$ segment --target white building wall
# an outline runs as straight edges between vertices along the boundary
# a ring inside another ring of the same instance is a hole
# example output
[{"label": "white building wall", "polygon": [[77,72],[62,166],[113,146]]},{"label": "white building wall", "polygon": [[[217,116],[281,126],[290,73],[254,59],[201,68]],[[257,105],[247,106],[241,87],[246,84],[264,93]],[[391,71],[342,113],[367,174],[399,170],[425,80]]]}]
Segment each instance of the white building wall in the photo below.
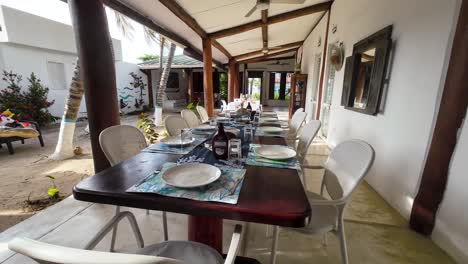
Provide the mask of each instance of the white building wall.
[{"label": "white building wall", "polygon": [[[394,40],[393,61],[389,69],[390,78],[383,111],[376,116],[367,115],[347,110],[340,106],[344,69],[336,73],[328,137],[328,142],[332,147],[346,139],[359,138],[368,142],[376,149],[376,160],[366,180],[395,208],[405,217],[409,218],[413,201],[417,191],[431,136],[445,77],[446,66],[451,45],[451,35],[458,12],[459,0],[440,1],[436,0],[389,1],[383,0],[336,0],[332,6],[330,26],[337,25],[337,33],[330,33],[329,42],[344,42],[345,56],[350,56],[355,43],[390,24],[394,26],[392,39]],[[462,155],[466,160],[466,154],[459,150],[468,144],[464,140],[457,149],[445,198],[438,216],[434,240],[462,263],[468,262],[466,247],[467,227],[467,212],[459,201],[467,200],[466,191],[459,189],[467,183],[460,175],[466,175],[466,164],[457,163]],[[317,50],[311,51],[315,41],[313,33],[304,44],[304,53],[315,54]],[[309,54],[303,65],[303,71],[310,74],[313,59]],[[466,125],[462,137],[466,137]]]},{"label": "white building wall", "polygon": [[[121,98],[127,106],[120,108],[121,112],[126,113],[135,112],[133,111],[142,110],[143,106],[136,107],[135,100],[139,102],[141,93],[139,88],[135,88],[129,83],[134,81],[130,74],[132,72],[136,73],[139,76],[143,77],[142,81],[146,84],[148,83],[147,78],[145,74],[141,72],[138,66],[134,64],[125,62],[116,62],[116,80],[118,92],[119,100],[119,105]],[[148,86],[146,86],[142,94],[143,94],[144,106],[149,104],[148,90]]]},{"label": "white building wall", "polygon": [[[3,60],[3,64],[0,70],[12,71],[15,73],[22,75],[23,79],[22,83],[23,89],[27,89],[28,83],[27,79],[33,71],[40,80],[42,84],[50,88],[48,96],[49,100],[55,100],[55,103],[48,109],[54,116],[61,117],[63,114],[66,98],[68,94],[68,86],[66,86],[61,89],[56,89],[52,87],[49,78],[49,74],[47,70],[47,61],[63,63],[65,68],[65,77],[67,81],[67,85],[71,80],[76,60],[76,55],[49,50],[40,49],[32,47],[3,43],[0,43],[0,50]],[[85,105],[83,102],[80,108],[80,112],[85,112]]]}]

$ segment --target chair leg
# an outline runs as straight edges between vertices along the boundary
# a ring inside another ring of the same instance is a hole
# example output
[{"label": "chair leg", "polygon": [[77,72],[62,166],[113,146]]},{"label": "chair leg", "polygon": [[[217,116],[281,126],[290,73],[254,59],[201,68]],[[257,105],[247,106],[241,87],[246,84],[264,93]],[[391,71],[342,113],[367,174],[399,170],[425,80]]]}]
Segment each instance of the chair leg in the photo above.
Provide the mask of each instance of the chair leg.
[{"label": "chair leg", "polygon": [[344,264],[348,264],[348,258],[346,242],[344,226],[343,219],[340,219],[338,227],[338,234],[340,241],[341,253],[342,263]]},{"label": "chair leg", "polygon": [[163,227],[164,237],[164,241],[168,241],[168,232],[167,219],[167,215],[165,211],[162,212]]},{"label": "chair leg", "polygon": [[124,218],[128,219],[135,237],[138,247],[143,248],[144,246],[144,241],[134,215],[128,211],[124,211],[115,216],[96,234],[85,247],[84,249],[90,250],[96,247],[96,246],[114,227],[118,223]]},{"label": "chair leg", "polygon": [[25,144],[25,143],[24,139],[21,139],[21,143],[24,144]]},{"label": "chair leg", "polygon": [[322,243],[324,247],[325,245],[325,248],[328,244],[328,238],[327,234],[329,233],[325,232],[322,237]]},{"label": "chair leg", "polygon": [[13,155],[14,154],[14,150],[11,142],[6,142],[7,147],[10,155]]},{"label": "chair leg", "polygon": [[[117,222],[112,230],[111,242],[109,251],[112,252],[114,252],[116,239],[118,226],[118,224]],[[116,206],[115,216],[118,216],[120,213],[120,206]]]},{"label": "chair leg", "polygon": [[279,235],[279,228],[278,226],[274,226],[273,237],[271,252],[270,264],[275,264],[276,262],[276,253],[278,245]]},{"label": "chair leg", "polygon": [[242,256],[246,256],[247,252],[248,237],[250,226],[250,222],[245,222],[244,227],[243,237],[241,253]]}]

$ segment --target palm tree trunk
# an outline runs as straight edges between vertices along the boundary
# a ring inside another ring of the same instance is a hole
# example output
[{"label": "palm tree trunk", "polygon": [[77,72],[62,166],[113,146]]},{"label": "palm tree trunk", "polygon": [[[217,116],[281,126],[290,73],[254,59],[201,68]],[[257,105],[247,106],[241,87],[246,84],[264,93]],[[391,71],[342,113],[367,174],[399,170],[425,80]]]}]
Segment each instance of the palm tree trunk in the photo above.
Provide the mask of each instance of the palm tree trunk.
[{"label": "palm tree trunk", "polygon": [[162,108],[165,100],[166,100],[166,89],[167,83],[173,60],[176,46],[174,43],[171,43],[169,52],[167,60],[162,71],[161,77],[160,79],[158,93],[158,97],[156,101],[156,109],[160,108],[161,110],[157,115],[155,111],[155,124],[158,126],[162,126]]},{"label": "palm tree trunk", "polygon": [[69,89],[69,94],[65,105],[65,109],[63,117],[61,123],[60,132],[57,145],[55,151],[50,158],[56,160],[62,160],[70,158],[74,156],[73,149],[73,141],[75,128],[79,110],[82,98],[84,93],[84,89],[82,81],[80,75],[80,71],[79,62],[77,59],[72,80]]}]

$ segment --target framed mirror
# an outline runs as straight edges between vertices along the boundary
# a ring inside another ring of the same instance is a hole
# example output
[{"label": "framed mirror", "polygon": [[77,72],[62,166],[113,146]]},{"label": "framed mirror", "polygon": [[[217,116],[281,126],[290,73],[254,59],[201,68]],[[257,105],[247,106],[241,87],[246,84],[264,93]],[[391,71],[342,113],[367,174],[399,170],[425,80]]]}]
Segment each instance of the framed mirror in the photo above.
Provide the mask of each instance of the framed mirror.
[{"label": "framed mirror", "polygon": [[383,89],[392,41],[391,37],[392,31],[392,26],[388,26],[355,44],[353,48],[353,56],[346,58],[342,98],[342,105],[347,109],[367,114],[374,115],[378,113],[381,95]]}]

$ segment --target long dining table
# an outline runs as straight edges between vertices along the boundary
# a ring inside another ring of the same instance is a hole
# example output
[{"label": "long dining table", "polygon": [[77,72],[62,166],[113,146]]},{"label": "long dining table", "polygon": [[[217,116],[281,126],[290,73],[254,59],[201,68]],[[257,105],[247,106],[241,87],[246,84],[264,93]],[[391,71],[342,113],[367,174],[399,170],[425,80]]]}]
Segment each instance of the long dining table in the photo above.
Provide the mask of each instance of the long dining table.
[{"label": "long dining table", "polygon": [[[311,209],[297,170],[258,166],[246,165],[246,172],[237,204],[230,204],[214,202],[199,201],[182,198],[175,198],[149,193],[131,193],[125,191],[130,187],[139,182],[156,170],[160,170],[163,164],[169,162],[175,162],[181,155],[143,152],[115,166],[100,172],[79,182],[73,189],[75,199],[89,202],[163,211],[189,215],[188,228],[188,236],[189,240],[207,244],[222,254],[222,219],[228,219],[279,226],[299,228],[305,226],[311,214]],[[253,143],[272,145],[286,145],[286,139],[279,137],[254,137]]]}]

